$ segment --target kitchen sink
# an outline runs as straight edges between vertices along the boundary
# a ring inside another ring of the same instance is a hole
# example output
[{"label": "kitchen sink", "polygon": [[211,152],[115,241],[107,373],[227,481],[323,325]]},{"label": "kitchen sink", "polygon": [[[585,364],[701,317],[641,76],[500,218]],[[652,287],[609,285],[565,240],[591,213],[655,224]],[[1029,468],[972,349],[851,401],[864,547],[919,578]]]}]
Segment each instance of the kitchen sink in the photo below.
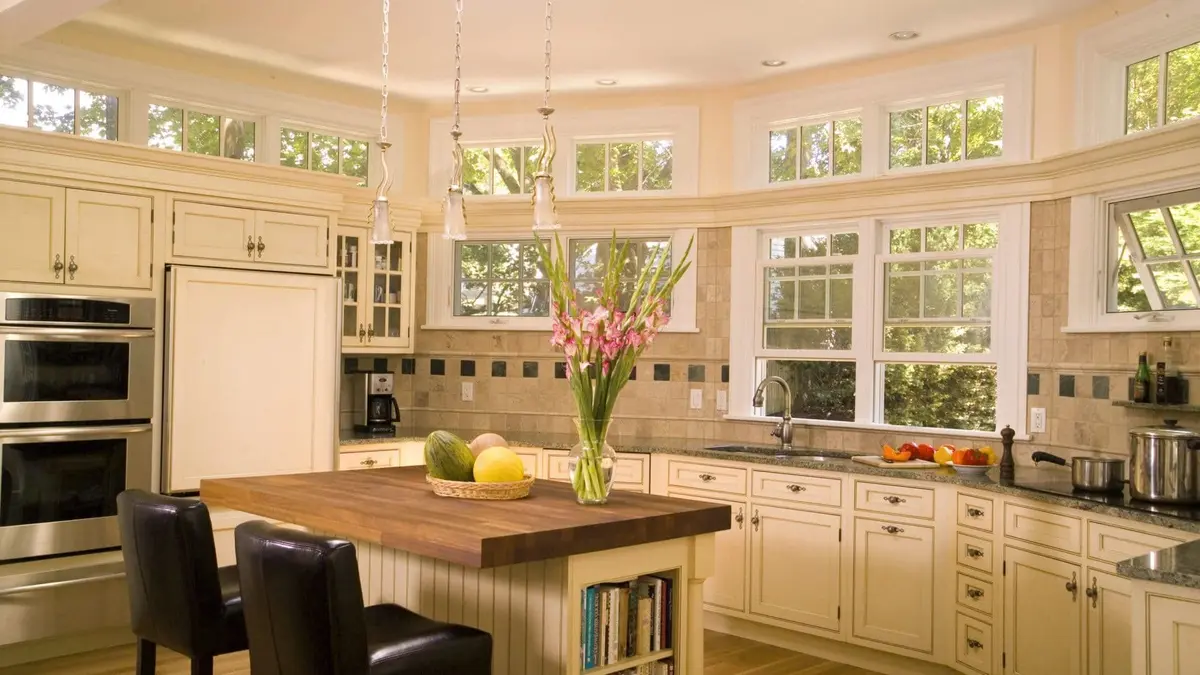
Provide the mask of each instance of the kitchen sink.
[{"label": "kitchen sink", "polygon": [[705,448],[709,450],[719,452],[758,454],[759,455],[771,455],[781,457],[793,457],[821,461],[840,459],[848,459],[854,456],[864,454],[859,452],[816,449],[793,448],[785,450],[778,445],[718,445]]}]

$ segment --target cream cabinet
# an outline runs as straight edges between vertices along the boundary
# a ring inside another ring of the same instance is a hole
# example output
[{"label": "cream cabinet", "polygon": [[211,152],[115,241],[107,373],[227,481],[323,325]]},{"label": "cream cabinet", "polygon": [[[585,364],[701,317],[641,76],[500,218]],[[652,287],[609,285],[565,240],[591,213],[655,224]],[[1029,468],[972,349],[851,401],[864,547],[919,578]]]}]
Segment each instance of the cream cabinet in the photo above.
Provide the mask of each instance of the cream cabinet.
[{"label": "cream cabinet", "polygon": [[118,288],[149,289],[152,283],[153,201],[151,197],[56,187],[0,180],[0,226],[4,231],[5,246],[0,247],[0,280]]},{"label": "cream cabinet", "polygon": [[[650,460],[647,455],[636,453],[618,453],[613,473],[613,489],[636,492],[649,492],[649,483]],[[569,481],[570,477],[568,462],[569,450],[544,450],[544,467],[540,477],[557,481]]]},{"label": "cream cabinet", "polygon": [[738,612],[746,611],[747,561],[747,532],[750,516],[746,513],[747,503],[671,492],[668,496],[731,506],[731,518],[730,529],[715,533],[715,563],[713,573],[704,583],[704,598],[706,605]]},{"label": "cream cabinet", "polygon": [[368,229],[354,227],[340,227],[336,239],[336,271],[343,282],[342,293],[343,353],[412,352],[412,327],[416,272],[413,235],[407,232],[393,232],[393,244],[370,244]]},{"label": "cream cabinet", "polygon": [[1081,637],[1082,605],[1085,598],[1080,566],[1060,560],[1009,546],[1005,548],[1004,582],[1004,609],[1006,673],[1010,675],[1082,675]]},{"label": "cream cabinet", "polygon": [[930,654],[933,648],[934,542],[934,527],[881,519],[857,517],[855,521],[853,635],[858,638]]},{"label": "cream cabinet", "polygon": [[264,264],[308,268],[327,268],[329,264],[329,243],[330,229],[328,216],[278,212],[176,200],[173,212],[172,253],[175,258],[190,258],[237,263],[250,267]]},{"label": "cream cabinet", "polygon": [[1131,618],[1131,593],[1129,581],[1101,570],[1089,568],[1086,575],[1085,603],[1087,675],[1131,675],[1131,639],[1132,635]]},{"label": "cream cabinet", "polygon": [[760,505],[756,503],[752,505],[750,559],[751,563],[749,609],[751,613],[835,632],[840,629],[841,549],[841,516],[804,510]]},{"label": "cream cabinet", "polygon": [[1190,599],[1151,594],[1145,596],[1147,617],[1146,632],[1148,638],[1149,654],[1146,675],[1181,675],[1200,672],[1200,602]]},{"label": "cream cabinet", "polygon": [[370,450],[351,452],[341,451],[338,460],[338,470],[360,470],[400,466],[401,455],[399,449],[375,449]]}]

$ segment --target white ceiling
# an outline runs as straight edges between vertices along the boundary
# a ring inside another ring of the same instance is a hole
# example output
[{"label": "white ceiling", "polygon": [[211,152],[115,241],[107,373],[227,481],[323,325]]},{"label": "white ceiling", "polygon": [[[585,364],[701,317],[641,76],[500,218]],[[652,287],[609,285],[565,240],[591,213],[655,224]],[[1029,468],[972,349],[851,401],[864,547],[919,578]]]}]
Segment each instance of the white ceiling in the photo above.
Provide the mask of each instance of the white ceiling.
[{"label": "white ceiling", "polygon": [[[1039,21],[1092,4],[1092,0],[704,0],[560,0],[556,3],[553,42],[555,89],[596,89],[596,78],[617,78],[621,88],[715,84],[750,80],[783,71],[877,56]],[[114,0],[82,17],[82,21],[148,39],[253,61],[266,66],[357,85],[378,86],[381,3],[371,0]],[[465,0],[463,67],[465,86],[489,86],[492,95],[541,90],[544,3],[540,0]],[[446,98],[451,92],[454,0],[391,0],[391,87],[398,93],[425,99]],[[920,31],[921,39],[905,43],[888,40],[889,33],[908,29]],[[767,69],[759,64],[764,59],[787,59],[785,68]]]}]

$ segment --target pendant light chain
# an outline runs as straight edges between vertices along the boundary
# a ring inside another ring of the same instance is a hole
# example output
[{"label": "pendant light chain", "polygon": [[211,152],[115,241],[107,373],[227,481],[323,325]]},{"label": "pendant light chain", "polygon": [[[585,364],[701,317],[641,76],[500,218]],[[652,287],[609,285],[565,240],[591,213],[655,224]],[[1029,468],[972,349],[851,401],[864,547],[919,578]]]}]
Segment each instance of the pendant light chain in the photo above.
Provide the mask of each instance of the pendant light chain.
[{"label": "pendant light chain", "polygon": [[388,141],[389,57],[389,32],[390,0],[382,0],[381,72],[382,76],[380,118],[380,131],[378,145],[380,152],[380,166],[382,177],[377,187],[375,198],[372,203],[368,216],[372,226],[370,239],[373,244],[390,244],[394,242],[392,233],[388,193],[392,185],[392,178],[387,156],[387,152],[391,144]]},{"label": "pendant light chain", "polygon": [[382,5],[383,16],[382,21],[382,44],[381,48],[382,62],[381,116],[380,143],[386,143],[388,135],[387,124],[389,91],[388,87],[389,79],[389,37],[390,27],[389,23],[390,5],[390,0],[383,0]]},{"label": "pendant light chain", "polygon": [[460,102],[461,86],[462,32],[463,0],[456,0],[455,50],[455,68],[453,114],[453,132],[460,132]]},{"label": "pendant light chain", "polygon": [[552,0],[547,0],[546,6],[545,25],[544,62],[544,95],[543,108],[549,109],[551,86],[551,55],[552,49],[551,36],[553,23],[552,12]]},{"label": "pendant light chain", "polygon": [[556,138],[550,118],[554,110],[550,105],[552,65],[552,46],[551,37],[553,25],[552,0],[546,0],[544,54],[544,92],[543,105],[537,109],[544,122],[542,148],[534,177],[532,194],[533,216],[533,231],[557,230],[560,226],[557,215],[552,170],[556,152]]},{"label": "pendant light chain", "polygon": [[460,241],[467,238],[465,204],[463,190],[464,155],[460,140],[462,135],[460,101],[461,91],[462,33],[462,25],[464,0],[456,0],[454,67],[453,116],[453,124],[450,135],[453,140],[451,173],[447,192],[444,202],[444,222],[443,239]]}]

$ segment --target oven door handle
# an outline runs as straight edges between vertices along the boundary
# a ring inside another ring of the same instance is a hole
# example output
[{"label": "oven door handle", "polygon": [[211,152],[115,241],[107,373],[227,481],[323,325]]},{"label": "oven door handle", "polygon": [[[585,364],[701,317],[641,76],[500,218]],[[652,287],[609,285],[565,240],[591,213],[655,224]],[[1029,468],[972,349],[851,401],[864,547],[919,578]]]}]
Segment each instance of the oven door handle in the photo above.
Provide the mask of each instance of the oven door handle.
[{"label": "oven door handle", "polygon": [[120,579],[126,576],[126,572],[120,572],[90,577],[85,577],[27,585],[4,589],[0,589],[0,596],[6,596],[20,593],[40,591],[98,582]]},{"label": "oven door handle", "polygon": [[0,335],[14,335],[47,338],[64,341],[89,339],[122,340],[140,338],[151,338],[154,334],[153,330],[120,328],[80,328],[58,327],[8,326],[0,326]]},{"label": "oven door handle", "polygon": [[153,430],[153,424],[137,424],[133,425],[71,427],[45,427],[10,429],[0,430],[0,439],[33,439],[107,437],[127,435],[131,434],[149,432]]}]

